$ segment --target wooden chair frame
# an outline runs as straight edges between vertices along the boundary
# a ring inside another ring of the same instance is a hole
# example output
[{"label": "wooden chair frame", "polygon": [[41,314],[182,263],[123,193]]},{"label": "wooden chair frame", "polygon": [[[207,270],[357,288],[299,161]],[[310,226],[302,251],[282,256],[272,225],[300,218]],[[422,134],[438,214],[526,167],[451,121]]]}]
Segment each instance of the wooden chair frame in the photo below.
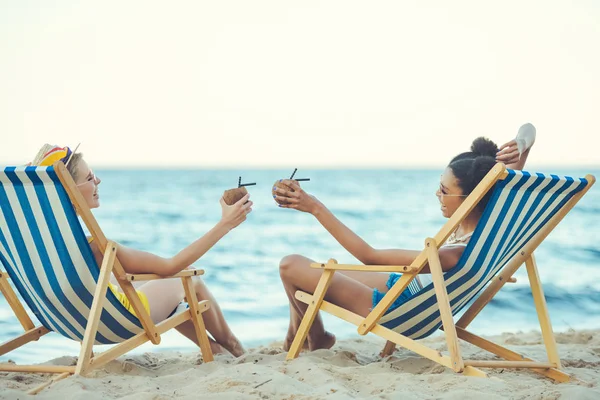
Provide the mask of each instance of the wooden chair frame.
[{"label": "wooden chair frame", "polygon": [[[77,366],[16,365],[0,364],[0,371],[20,372],[50,373],[59,375],[27,393],[35,394],[51,384],[72,374],[83,375],[109,362],[148,341],[158,345],[161,340],[161,334],[189,320],[193,323],[205,363],[214,360],[203,320],[202,313],[210,309],[210,302],[206,300],[198,302],[191,277],[201,275],[205,272],[199,269],[188,269],[171,276],[161,276],[153,274],[127,274],[119,261],[116,244],[107,240],[88,206],[62,162],[57,162],[53,166],[71,201],[100,249],[104,249],[104,256],[78,359]],[[144,330],[138,334],[114,346],[105,352],[94,355],[92,351],[107,291],[111,273],[114,273],[123,292],[129,300]],[[131,281],[181,278],[189,308],[185,312],[178,313],[155,325],[140,300]],[[0,270],[0,290],[25,331],[25,333],[0,345],[0,356],[39,338],[51,331],[43,326],[35,326],[9,283],[9,274]]]},{"label": "wooden chair frame", "polygon": [[[528,368],[558,382],[567,382],[572,378],[561,370],[561,365],[542,287],[533,253],[554,228],[585,194],[595,182],[594,176],[586,175],[587,185],[570,199],[499,273],[455,324],[452,314],[438,252],[440,247],[498,180],[504,180],[507,176],[505,165],[499,163],[490,171],[449,220],[434,237],[426,239],[424,248],[410,266],[385,266],[343,265],[332,259],[325,264],[313,263],[311,267],[324,269],[313,295],[300,291],[296,292],[295,297],[309,306],[306,311],[287,356],[288,360],[297,358],[319,309],[356,325],[361,336],[371,332],[387,340],[382,353],[388,356],[399,345],[452,370],[469,376],[488,377],[480,368]],[[525,263],[542,334],[548,357],[546,362],[535,361],[474,334],[466,328],[505,284],[515,280],[511,277]],[[445,335],[449,356],[383,326],[377,323],[402,292],[427,264],[430,268]],[[336,270],[398,272],[403,275],[365,318],[324,300],[325,295]],[[463,359],[458,338],[503,358],[507,361],[467,360]]]}]

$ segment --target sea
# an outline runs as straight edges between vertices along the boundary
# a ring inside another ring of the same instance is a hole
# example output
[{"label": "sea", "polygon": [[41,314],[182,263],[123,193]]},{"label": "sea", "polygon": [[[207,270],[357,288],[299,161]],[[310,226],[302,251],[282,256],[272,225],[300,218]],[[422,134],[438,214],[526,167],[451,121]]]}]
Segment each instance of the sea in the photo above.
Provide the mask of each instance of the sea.
[{"label": "sea", "polygon": [[[102,181],[99,188],[101,206],[93,213],[107,237],[124,245],[170,258],[211,229],[221,218],[220,198],[225,190],[236,187],[240,175],[244,183],[257,183],[248,187],[254,206],[246,221],[223,238],[194,265],[205,270],[204,280],[214,295],[233,331],[247,348],[266,345],[283,340],[288,327],[289,307],[280,279],[278,268],[280,260],[288,254],[301,254],[318,261],[334,258],[341,263],[359,263],[356,259],[337,243],[312,215],[294,210],[279,208],[270,193],[275,180],[289,177],[291,171],[282,169],[260,170],[156,170],[146,169],[124,170],[99,170],[94,171]],[[301,186],[319,199],[345,224],[375,248],[423,249],[425,237],[434,235],[445,222],[435,192],[439,184],[441,170],[396,169],[336,170],[303,169],[297,172],[295,178],[310,178]],[[595,185],[535,252],[554,331],[600,329],[600,185]],[[470,326],[473,331],[483,335],[540,330],[524,267],[515,275],[517,282],[505,286]],[[80,344],[51,333],[0,358],[0,362],[11,359],[18,363],[43,362],[56,357],[78,355]],[[195,345],[174,331],[164,335],[160,346],[144,345],[133,352],[162,351],[196,351]],[[4,299],[0,295],[0,343],[22,333],[22,328]],[[354,326],[325,314],[325,327],[342,339],[359,337]],[[579,177],[589,173],[600,176],[600,170],[544,168],[543,172]],[[108,346],[100,346],[96,351],[101,351]]]}]

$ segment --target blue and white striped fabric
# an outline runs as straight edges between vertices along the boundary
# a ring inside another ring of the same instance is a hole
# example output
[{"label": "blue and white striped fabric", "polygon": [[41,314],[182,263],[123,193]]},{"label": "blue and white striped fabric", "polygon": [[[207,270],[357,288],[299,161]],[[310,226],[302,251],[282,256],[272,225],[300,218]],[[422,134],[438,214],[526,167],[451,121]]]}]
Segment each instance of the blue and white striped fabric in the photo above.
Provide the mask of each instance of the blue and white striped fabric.
[{"label": "blue and white striped fabric", "polygon": [[[0,260],[6,269],[20,294],[41,323],[47,328],[73,340],[82,341],[99,275],[99,270],[76,213],[53,167],[9,167],[0,172]],[[96,344],[108,344],[119,343],[143,331],[140,321],[120,303],[109,289],[96,336]]]},{"label": "blue and white striped fabric", "polygon": [[[571,197],[583,189],[588,183],[586,179],[577,179],[509,170],[507,178],[496,183],[490,200],[461,258],[455,267],[444,275],[453,315],[457,313],[484,288],[487,284],[565,204]],[[408,299],[397,308],[390,311],[380,319],[380,324],[410,338],[419,339],[429,336],[442,326],[433,283],[430,283]]]}]

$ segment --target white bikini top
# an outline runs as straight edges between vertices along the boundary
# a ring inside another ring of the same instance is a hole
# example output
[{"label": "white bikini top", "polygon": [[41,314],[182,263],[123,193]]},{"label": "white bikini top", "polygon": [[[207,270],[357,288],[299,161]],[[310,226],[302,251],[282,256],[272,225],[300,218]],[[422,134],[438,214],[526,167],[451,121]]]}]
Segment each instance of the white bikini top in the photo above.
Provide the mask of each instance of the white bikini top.
[{"label": "white bikini top", "polygon": [[458,238],[456,238],[456,231],[454,231],[449,237],[446,241],[441,247],[456,246],[456,245],[463,246],[467,246],[468,243],[466,242],[473,234],[473,232],[471,232]]}]

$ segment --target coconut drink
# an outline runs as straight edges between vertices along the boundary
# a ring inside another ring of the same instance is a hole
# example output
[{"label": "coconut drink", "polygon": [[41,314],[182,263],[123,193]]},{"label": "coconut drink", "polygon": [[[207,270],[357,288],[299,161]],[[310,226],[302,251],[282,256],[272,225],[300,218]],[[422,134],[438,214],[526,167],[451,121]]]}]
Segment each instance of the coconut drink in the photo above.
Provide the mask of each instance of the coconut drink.
[{"label": "coconut drink", "polygon": [[[272,187],[272,194],[274,199],[277,203],[281,205],[286,204],[285,202],[280,202],[277,198],[276,200],[276,196],[281,195],[275,191],[278,189],[278,188],[284,190],[292,192],[296,191],[295,190],[289,186],[282,182],[282,180],[276,180]],[[304,181],[310,181],[310,178],[293,179],[297,171],[297,167],[292,174],[289,179],[292,180],[292,179],[297,182]]]},{"label": "coconut drink", "polygon": [[239,177],[238,184],[237,188],[230,189],[225,191],[223,195],[224,202],[228,205],[232,205],[236,203],[245,196],[248,192],[246,188],[248,186],[256,185],[256,183],[249,183],[241,184],[241,177]]}]

